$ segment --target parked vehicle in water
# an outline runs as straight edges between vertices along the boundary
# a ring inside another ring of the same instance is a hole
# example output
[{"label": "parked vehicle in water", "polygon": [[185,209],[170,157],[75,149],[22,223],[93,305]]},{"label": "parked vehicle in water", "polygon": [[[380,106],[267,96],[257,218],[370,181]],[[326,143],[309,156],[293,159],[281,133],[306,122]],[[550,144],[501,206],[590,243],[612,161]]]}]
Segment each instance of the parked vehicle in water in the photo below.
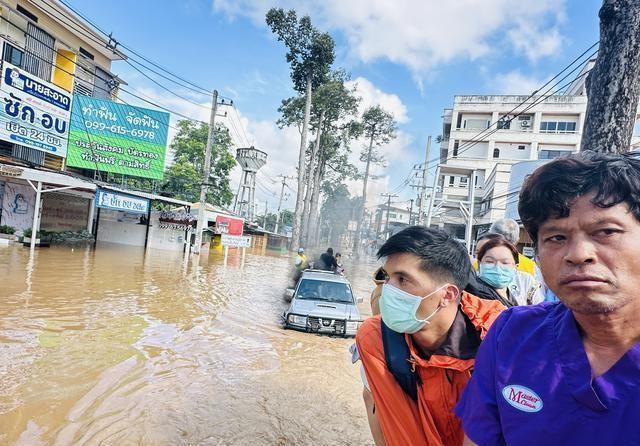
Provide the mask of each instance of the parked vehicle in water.
[{"label": "parked vehicle in water", "polygon": [[288,289],[284,295],[291,298],[290,306],[283,315],[285,328],[295,329],[310,332],[331,334],[343,336],[355,336],[362,320],[356,304],[362,302],[362,299],[355,299],[350,284],[345,277],[332,272],[313,270],[306,270],[302,275],[295,289]]}]

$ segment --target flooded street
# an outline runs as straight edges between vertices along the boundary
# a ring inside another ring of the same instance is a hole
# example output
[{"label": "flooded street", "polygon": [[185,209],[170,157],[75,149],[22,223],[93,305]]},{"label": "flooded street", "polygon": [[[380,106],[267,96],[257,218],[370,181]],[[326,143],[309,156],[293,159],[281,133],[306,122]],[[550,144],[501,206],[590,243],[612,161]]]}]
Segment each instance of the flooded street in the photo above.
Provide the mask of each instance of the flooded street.
[{"label": "flooded street", "polygon": [[[304,445],[372,444],[361,396],[361,384],[358,367],[351,364],[348,347],[354,340],[333,338],[281,329],[280,316],[287,305],[282,298],[292,260],[286,257],[249,254],[242,269],[239,255],[231,253],[227,267],[216,252],[196,263],[178,253],[117,247],[102,244],[98,249],[59,247],[37,250],[33,259],[22,245],[0,246],[0,445]],[[356,296],[366,298],[359,306],[364,317],[370,314],[368,306],[373,260],[357,269],[345,262]]]}]

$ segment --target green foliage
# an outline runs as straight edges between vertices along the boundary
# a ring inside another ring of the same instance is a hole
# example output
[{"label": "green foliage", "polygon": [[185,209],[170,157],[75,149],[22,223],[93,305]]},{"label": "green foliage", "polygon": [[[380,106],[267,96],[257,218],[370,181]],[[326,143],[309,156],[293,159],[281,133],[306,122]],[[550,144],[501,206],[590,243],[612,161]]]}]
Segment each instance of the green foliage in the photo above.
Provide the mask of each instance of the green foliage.
[{"label": "green foliage", "polygon": [[[174,153],[175,162],[165,171],[165,175],[162,192],[173,197],[187,201],[194,202],[199,200],[201,183],[203,178],[205,151],[208,134],[208,125],[204,123],[198,123],[188,120],[182,120],[177,123],[179,129],[170,146]],[[231,152],[232,141],[228,131],[224,126],[220,126],[215,133],[215,138],[211,153],[211,175],[206,199],[208,203],[223,206],[230,204],[233,196],[229,183],[229,175],[236,162]]]},{"label": "green foliage", "polygon": [[292,211],[284,209],[281,213],[280,227],[291,226],[293,225],[294,218],[294,214]]},{"label": "green foliage", "polygon": [[0,234],[7,234],[11,235],[15,233],[16,229],[14,227],[6,225],[0,225]]},{"label": "green foliage", "polygon": [[347,230],[349,221],[355,219],[355,210],[358,209],[359,198],[351,198],[347,186],[341,183],[336,183],[325,181],[322,185],[322,189],[325,199],[321,208],[321,225],[326,233],[328,228],[331,228],[332,241],[337,241],[341,235]]},{"label": "green foliage", "polygon": [[384,164],[384,157],[375,150],[375,148],[388,143],[396,137],[397,126],[392,114],[386,111],[381,106],[377,105],[368,108],[363,114],[359,129],[361,133],[369,142],[369,146],[361,152],[360,160],[365,163],[369,157],[371,163],[378,164]]},{"label": "green foliage", "polygon": [[313,27],[309,15],[298,19],[295,9],[286,12],[281,8],[271,8],[266,15],[266,23],[277,36],[278,40],[283,42],[287,48],[286,59],[291,68],[291,76],[295,90],[302,94],[305,92],[308,76],[314,88],[326,81],[329,69],[335,58],[334,49],[335,43],[332,37],[327,33],[322,33]]},{"label": "green foliage", "polygon": [[[278,216],[277,213],[268,213],[266,219],[266,224],[264,215],[257,216],[256,221],[259,225],[269,231],[274,231]],[[278,225],[280,233],[282,230],[285,226],[293,226],[294,213],[285,209],[281,211],[280,223]]]},{"label": "green foliage", "polygon": [[[327,81],[316,89],[313,94],[311,122],[311,126],[317,130],[320,113],[324,113],[321,136],[321,148],[319,156],[323,167],[323,174],[332,169],[340,174],[340,179],[357,177],[357,170],[348,160],[349,144],[352,139],[358,137],[361,132],[361,126],[354,118],[357,112],[360,99],[356,96],[355,87],[348,89],[345,84],[350,78],[342,69],[331,73]],[[305,97],[293,97],[283,100],[278,110],[281,115],[278,121],[280,128],[291,126],[295,126],[301,131],[304,115]],[[312,142],[307,151],[310,157]],[[327,163],[331,169],[326,168]]]},{"label": "green foliage", "polygon": [[[43,238],[47,236],[50,232],[43,230],[39,230],[38,232],[37,230],[37,234],[36,238]],[[26,238],[31,238],[32,234],[32,230],[33,229],[29,228],[23,231],[23,237]]]}]

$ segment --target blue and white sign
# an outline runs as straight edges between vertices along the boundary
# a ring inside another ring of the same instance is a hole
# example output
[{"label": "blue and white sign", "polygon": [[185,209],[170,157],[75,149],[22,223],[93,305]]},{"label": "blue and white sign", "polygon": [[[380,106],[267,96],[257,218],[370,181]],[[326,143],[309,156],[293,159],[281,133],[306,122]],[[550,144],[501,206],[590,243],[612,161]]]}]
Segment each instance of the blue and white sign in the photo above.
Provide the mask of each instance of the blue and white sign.
[{"label": "blue and white sign", "polygon": [[11,64],[3,61],[2,78],[0,85],[0,139],[66,158],[72,99],[72,95],[61,88],[38,78]]},{"label": "blue and white sign", "polygon": [[96,192],[95,203],[96,207],[113,210],[124,211],[130,213],[147,214],[149,209],[149,200],[143,198],[135,197],[107,190],[100,189]]}]

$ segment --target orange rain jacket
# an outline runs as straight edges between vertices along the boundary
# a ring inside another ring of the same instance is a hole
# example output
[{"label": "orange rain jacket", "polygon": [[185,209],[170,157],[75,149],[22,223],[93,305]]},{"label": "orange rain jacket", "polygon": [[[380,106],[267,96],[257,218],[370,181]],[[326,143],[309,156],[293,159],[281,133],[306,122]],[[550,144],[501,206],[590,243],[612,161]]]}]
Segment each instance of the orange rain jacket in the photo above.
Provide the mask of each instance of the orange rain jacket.
[{"label": "orange rain jacket", "polygon": [[[465,438],[459,419],[454,415],[453,411],[471,375],[475,359],[459,359],[455,357],[434,353],[428,360],[418,355],[410,335],[405,335],[411,354],[411,361],[415,366],[419,375],[418,402],[414,402],[402,389],[386,366],[381,333],[381,323],[380,316],[367,319],[357,333],[356,342],[375,404],[375,411],[383,432],[387,446],[427,445],[432,446],[460,446]],[[490,326],[504,308],[498,301],[484,300],[463,291],[460,306],[461,311],[483,339]]]}]

